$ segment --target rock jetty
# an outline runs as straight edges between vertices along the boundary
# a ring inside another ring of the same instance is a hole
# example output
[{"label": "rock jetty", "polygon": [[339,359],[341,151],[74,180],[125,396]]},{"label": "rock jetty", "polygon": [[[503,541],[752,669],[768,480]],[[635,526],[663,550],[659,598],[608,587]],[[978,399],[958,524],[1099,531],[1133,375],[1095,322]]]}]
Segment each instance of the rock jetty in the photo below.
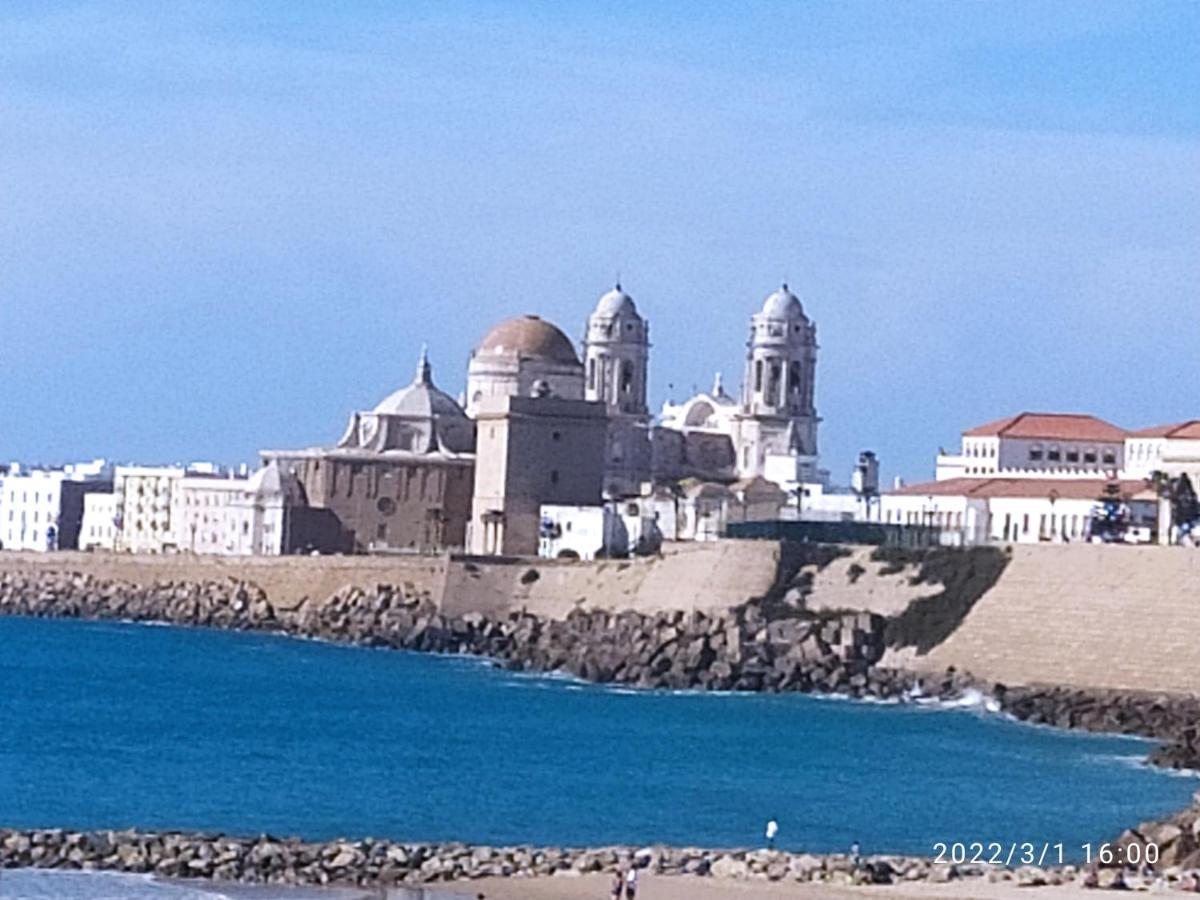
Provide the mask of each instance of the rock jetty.
[{"label": "rock jetty", "polygon": [[183,832],[0,830],[0,868],[38,868],[149,873],[168,878],[206,878],[252,884],[383,886],[458,881],[497,876],[536,877],[610,873],[632,865],[655,874],[737,879],[877,884],[907,881],[948,881],[961,878],[987,878],[1033,884],[1056,884],[1073,879],[1075,868],[1008,871],[977,864],[938,864],[927,859],[898,856],[873,856],[855,860],[844,854],[820,855],[772,850],[713,850],[659,846],[586,849],[475,846],[458,843],[406,843],[375,839],[311,842],[263,835],[251,838]]}]

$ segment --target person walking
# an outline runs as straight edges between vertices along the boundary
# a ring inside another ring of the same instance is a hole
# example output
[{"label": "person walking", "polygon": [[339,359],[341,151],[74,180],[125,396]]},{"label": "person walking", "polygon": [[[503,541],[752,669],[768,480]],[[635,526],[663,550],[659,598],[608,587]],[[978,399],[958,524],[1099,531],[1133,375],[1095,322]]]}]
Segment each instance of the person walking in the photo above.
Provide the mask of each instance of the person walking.
[{"label": "person walking", "polygon": [[767,822],[765,833],[768,849],[774,850],[775,840],[778,830],[778,823],[772,818]]},{"label": "person walking", "polygon": [[615,870],[611,884],[610,893],[611,900],[622,900],[625,880],[625,873],[620,867]]},{"label": "person walking", "polygon": [[636,867],[631,865],[626,874],[625,881],[625,896],[626,900],[635,900],[638,886],[638,875]]}]

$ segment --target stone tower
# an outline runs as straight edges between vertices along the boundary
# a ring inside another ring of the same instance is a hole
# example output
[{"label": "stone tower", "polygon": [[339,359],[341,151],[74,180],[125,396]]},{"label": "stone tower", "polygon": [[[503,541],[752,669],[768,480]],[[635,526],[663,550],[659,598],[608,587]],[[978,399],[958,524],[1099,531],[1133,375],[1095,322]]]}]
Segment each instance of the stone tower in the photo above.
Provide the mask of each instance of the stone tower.
[{"label": "stone tower", "polygon": [[818,419],[814,404],[814,386],[817,344],[815,327],[805,315],[800,301],[785,285],[768,296],[761,310],[752,316],[740,406],[737,448],[737,470],[741,477],[764,476],[783,485],[816,478]]},{"label": "stone tower", "polygon": [[649,346],[649,325],[639,314],[632,298],[617,284],[615,288],[602,296],[588,322],[585,343],[585,399],[605,403],[609,424],[606,444],[605,493],[610,496],[631,496],[639,492],[641,482],[650,477],[649,411],[647,405],[647,381]]}]

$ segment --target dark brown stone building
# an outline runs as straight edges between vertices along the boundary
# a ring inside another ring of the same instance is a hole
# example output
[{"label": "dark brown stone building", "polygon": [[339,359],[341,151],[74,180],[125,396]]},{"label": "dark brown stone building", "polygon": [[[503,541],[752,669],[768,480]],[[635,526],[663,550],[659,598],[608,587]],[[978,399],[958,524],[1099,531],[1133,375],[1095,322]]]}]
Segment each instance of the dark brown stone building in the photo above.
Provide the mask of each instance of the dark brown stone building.
[{"label": "dark brown stone building", "polygon": [[429,363],[423,352],[415,381],[381,401],[373,410],[354,414],[344,435],[335,447],[290,451],[263,451],[263,461],[277,461],[283,469],[296,473],[311,507],[328,509],[339,519],[341,533],[337,546],[323,549],[357,552],[388,550],[431,551],[463,547],[471,512],[474,478],[475,426],[455,400],[434,386]]}]

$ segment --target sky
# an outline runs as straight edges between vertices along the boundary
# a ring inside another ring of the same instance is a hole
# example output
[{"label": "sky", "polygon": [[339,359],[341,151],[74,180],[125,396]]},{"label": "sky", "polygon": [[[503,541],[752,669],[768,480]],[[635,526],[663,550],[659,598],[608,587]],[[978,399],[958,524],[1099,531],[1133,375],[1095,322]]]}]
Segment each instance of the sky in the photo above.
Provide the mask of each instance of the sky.
[{"label": "sky", "polygon": [[1130,428],[1200,417],[1200,4],[1189,2],[699,2],[619,3],[51,2],[7,0],[0,6],[0,460],[53,463],[98,456],[132,462],[253,461],[258,450],[333,443],[353,410],[368,408],[412,378],[422,343],[428,344],[437,384],[456,396],[463,388],[468,354],[495,321],[536,312],[579,340],[594,302],[619,279],[651,323],[651,408],[708,387],[719,369],[728,387],[740,384],[749,317],[785,278],[818,328],[817,398],[822,462],[845,484],[858,450],[876,450],[887,477],[931,478],[934,455],[970,426],[1025,410],[1088,412]]}]

